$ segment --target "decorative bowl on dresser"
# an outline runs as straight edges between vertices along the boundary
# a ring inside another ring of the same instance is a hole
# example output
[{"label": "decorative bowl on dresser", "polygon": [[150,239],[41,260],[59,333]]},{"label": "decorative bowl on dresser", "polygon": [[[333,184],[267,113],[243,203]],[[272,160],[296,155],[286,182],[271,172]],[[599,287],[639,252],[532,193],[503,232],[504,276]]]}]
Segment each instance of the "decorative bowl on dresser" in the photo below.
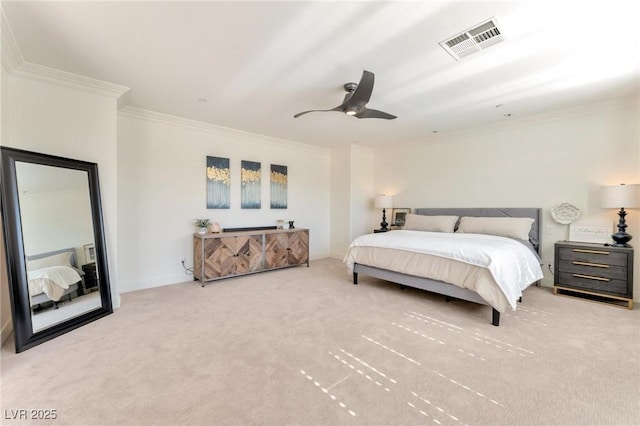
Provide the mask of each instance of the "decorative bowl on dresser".
[{"label": "decorative bowl on dresser", "polygon": [[200,280],[203,287],[205,282],[236,276],[305,264],[309,267],[309,229],[260,229],[244,231],[201,234],[194,234],[194,278]]},{"label": "decorative bowl on dresser", "polygon": [[618,301],[626,302],[628,310],[633,308],[633,258],[634,250],[630,247],[616,247],[594,243],[559,241],[555,245],[554,266],[554,294],[565,292],[593,296],[613,302]]}]

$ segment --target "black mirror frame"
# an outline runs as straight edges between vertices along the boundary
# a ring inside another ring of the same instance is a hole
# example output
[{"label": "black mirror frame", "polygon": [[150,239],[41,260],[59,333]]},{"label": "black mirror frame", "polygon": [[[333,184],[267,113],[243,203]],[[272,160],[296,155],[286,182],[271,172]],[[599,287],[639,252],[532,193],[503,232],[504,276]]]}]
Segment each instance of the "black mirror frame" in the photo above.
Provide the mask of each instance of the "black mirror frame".
[{"label": "black mirror frame", "polygon": [[[5,242],[5,251],[12,309],[12,318],[16,353],[21,352],[110,314],[113,312],[104,233],[97,164],[83,161],[11,148],[1,147],[1,204]],[[100,288],[101,307],[34,333],[32,323],[27,281],[24,245],[15,165],[16,161],[77,170],[88,172],[90,202],[92,215],[97,268],[100,272]]]}]

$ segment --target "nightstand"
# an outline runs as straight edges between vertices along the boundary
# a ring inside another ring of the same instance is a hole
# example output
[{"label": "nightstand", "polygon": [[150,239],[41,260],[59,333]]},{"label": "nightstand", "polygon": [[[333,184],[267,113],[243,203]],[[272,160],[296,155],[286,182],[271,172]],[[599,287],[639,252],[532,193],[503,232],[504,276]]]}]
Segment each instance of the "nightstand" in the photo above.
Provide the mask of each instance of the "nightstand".
[{"label": "nightstand", "polygon": [[89,264],[82,265],[82,269],[85,273],[84,278],[85,289],[89,291],[98,289],[99,279],[97,274],[96,263],[87,263]]},{"label": "nightstand", "polygon": [[602,244],[560,241],[555,244],[554,266],[554,294],[565,292],[594,296],[605,300],[626,302],[628,310],[633,308],[633,248],[608,246]]}]

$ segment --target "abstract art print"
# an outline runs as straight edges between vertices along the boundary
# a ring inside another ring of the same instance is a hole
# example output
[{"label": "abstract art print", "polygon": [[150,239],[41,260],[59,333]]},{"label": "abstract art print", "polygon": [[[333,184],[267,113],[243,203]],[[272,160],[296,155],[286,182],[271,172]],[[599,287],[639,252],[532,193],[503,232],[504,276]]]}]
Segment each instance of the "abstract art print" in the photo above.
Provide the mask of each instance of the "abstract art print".
[{"label": "abstract art print", "polygon": [[277,165],[271,165],[270,182],[270,207],[273,209],[287,209],[287,197],[288,177],[287,166]]},{"label": "abstract art print", "polygon": [[207,209],[226,209],[230,208],[230,170],[229,159],[217,157],[207,156],[206,169],[207,183],[206,187],[207,195]]},{"label": "abstract art print", "polygon": [[261,209],[261,163],[259,162],[241,160],[241,208],[246,209]]}]

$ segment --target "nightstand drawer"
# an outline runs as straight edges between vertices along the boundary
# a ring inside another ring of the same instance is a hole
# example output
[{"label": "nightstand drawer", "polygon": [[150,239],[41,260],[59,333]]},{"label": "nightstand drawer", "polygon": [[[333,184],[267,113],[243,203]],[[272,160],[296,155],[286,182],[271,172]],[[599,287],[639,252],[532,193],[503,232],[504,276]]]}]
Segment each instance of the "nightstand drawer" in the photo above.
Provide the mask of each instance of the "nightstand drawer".
[{"label": "nightstand drawer", "polygon": [[599,277],[603,279],[616,279],[626,281],[627,277],[627,268],[622,266],[612,266],[599,263],[587,262],[576,260],[560,260],[559,269],[561,273],[565,272],[590,276]]},{"label": "nightstand drawer", "polygon": [[604,248],[600,249],[582,248],[575,248],[563,247],[558,250],[558,255],[560,260],[566,260],[605,265],[627,266],[627,255],[626,253],[610,251]]},{"label": "nightstand drawer", "polygon": [[626,280],[621,280],[605,278],[594,275],[565,272],[560,272],[557,284],[563,287],[567,287],[597,291],[603,293],[624,296],[628,296],[628,285]]}]

